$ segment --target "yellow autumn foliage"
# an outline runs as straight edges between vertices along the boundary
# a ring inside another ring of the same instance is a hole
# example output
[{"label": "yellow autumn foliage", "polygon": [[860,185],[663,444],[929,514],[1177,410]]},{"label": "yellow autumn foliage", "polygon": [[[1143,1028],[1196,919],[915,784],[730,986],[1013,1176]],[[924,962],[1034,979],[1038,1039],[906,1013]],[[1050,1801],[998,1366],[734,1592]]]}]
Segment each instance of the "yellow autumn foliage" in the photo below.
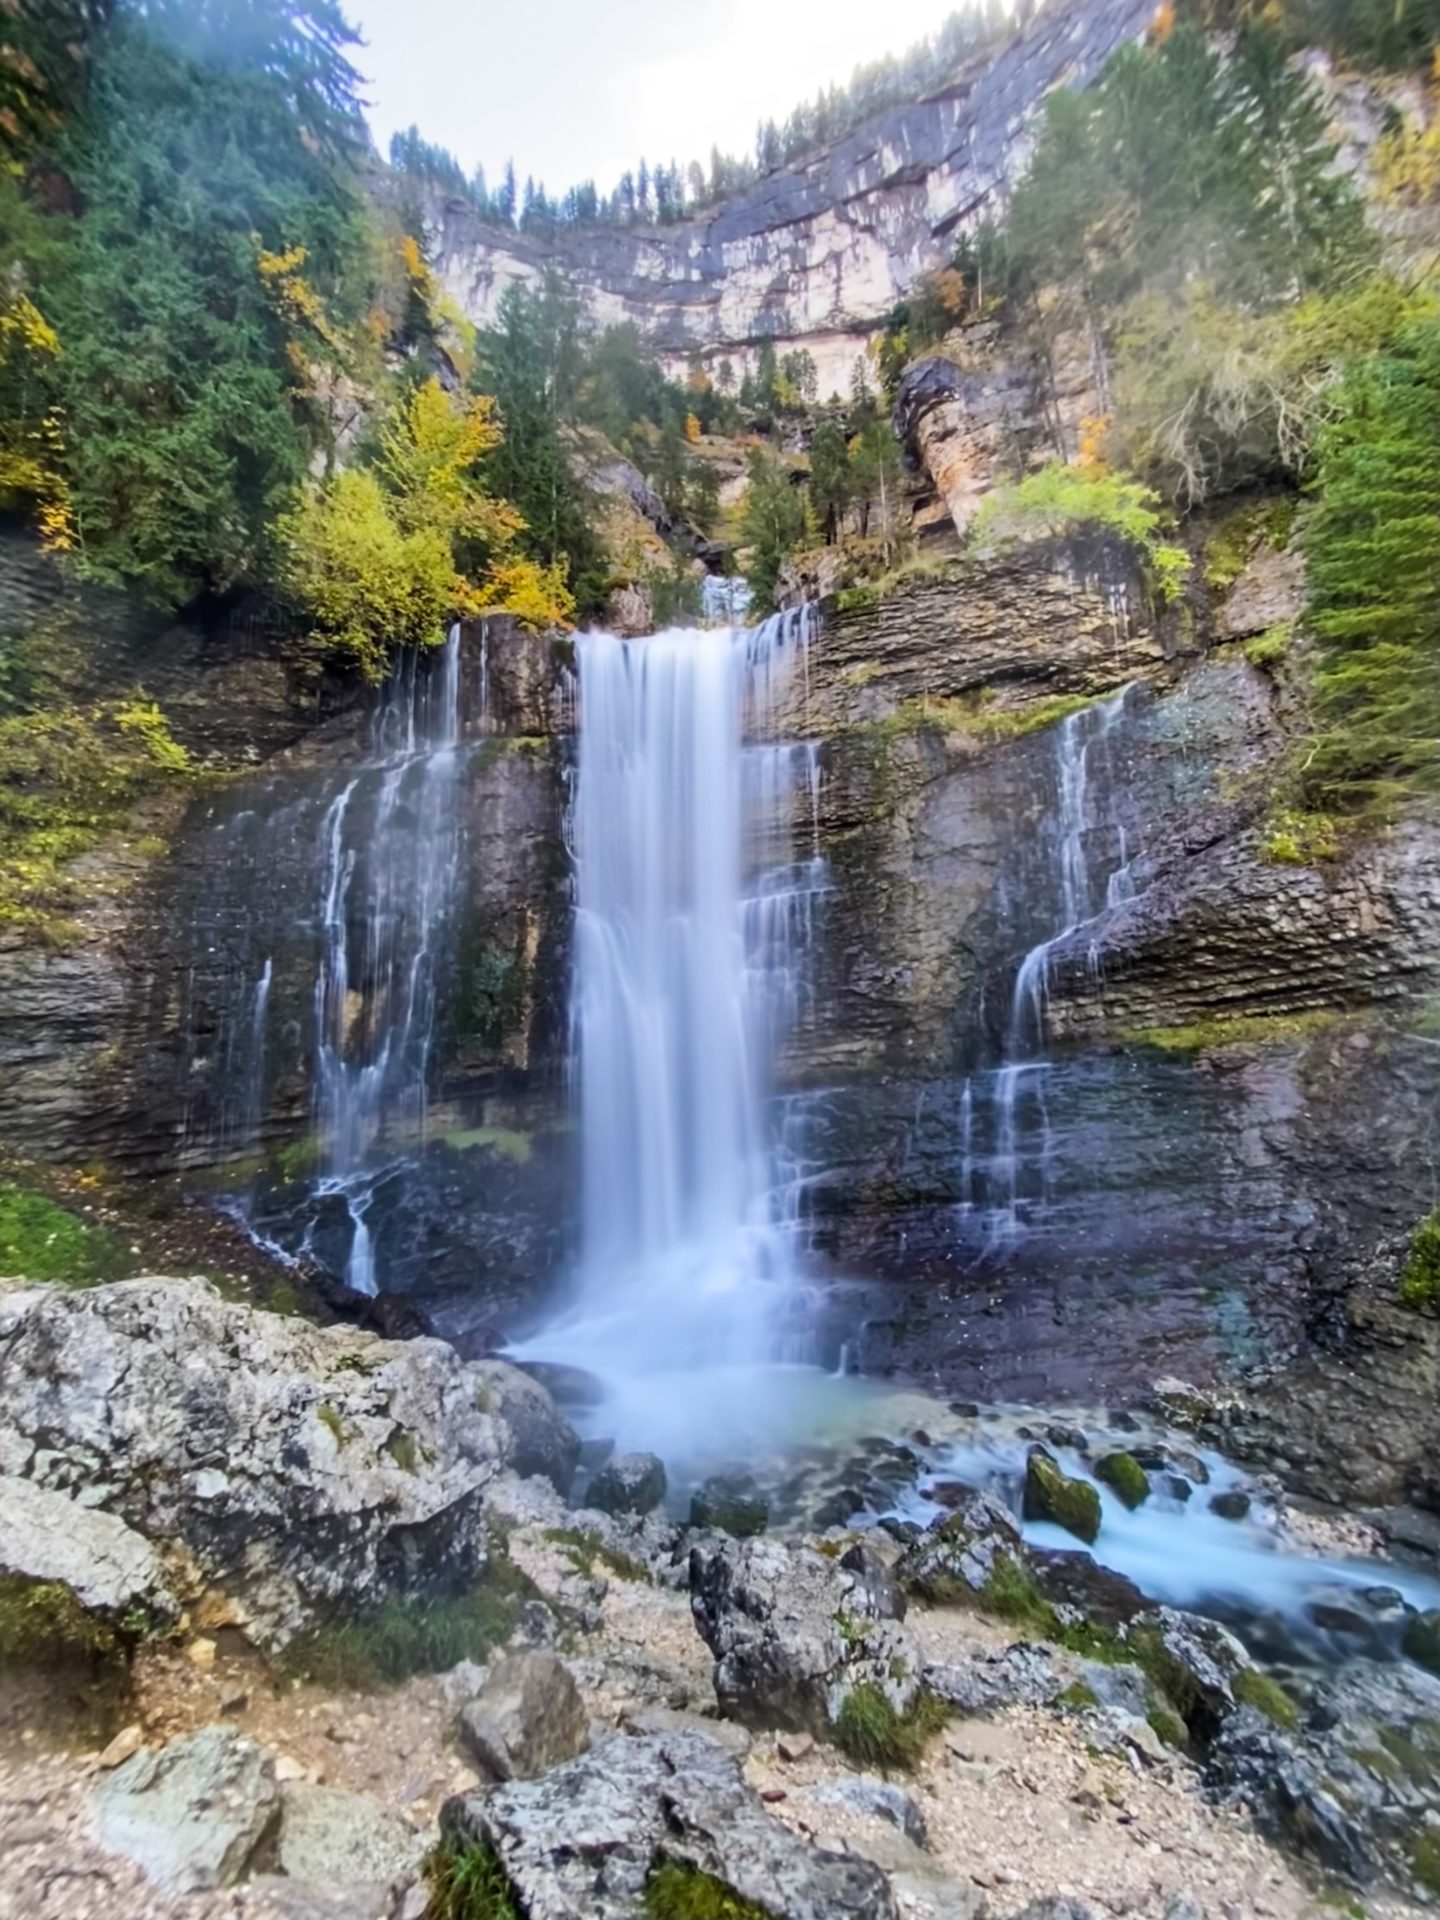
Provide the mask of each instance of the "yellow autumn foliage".
[{"label": "yellow autumn foliage", "polygon": [[63,441],[59,413],[43,401],[46,368],[60,356],[61,344],[53,326],[24,292],[15,292],[0,308],[0,500],[33,511],[43,543],[52,550],[69,550],[75,543],[74,525],[63,468]]}]

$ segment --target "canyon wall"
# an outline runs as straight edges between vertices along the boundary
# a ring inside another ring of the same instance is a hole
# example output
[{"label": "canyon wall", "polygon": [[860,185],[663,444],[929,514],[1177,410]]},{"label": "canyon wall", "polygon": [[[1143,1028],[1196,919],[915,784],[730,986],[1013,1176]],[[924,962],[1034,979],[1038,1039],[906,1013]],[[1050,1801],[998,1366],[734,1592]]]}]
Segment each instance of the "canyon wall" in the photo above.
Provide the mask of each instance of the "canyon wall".
[{"label": "canyon wall", "polygon": [[599,324],[632,321],[677,371],[692,352],[742,365],[767,338],[808,348],[816,361],[821,393],[847,392],[856,355],[920,273],[943,262],[961,228],[982,219],[1028,157],[1031,123],[1047,92],[1062,84],[1086,84],[1119,46],[1142,35],[1156,12],[1155,0],[1077,0],[1045,7],[1002,52],[977,58],[932,97],[882,112],[855,132],[774,172],[695,219],[668,227],[591,228],[528,236],[482,223],[463,199],[438,199],[429,216],[437,268],[451,297],[477,322],[489,322],[507,285],[536,281],[550,264],[587,299]]}]

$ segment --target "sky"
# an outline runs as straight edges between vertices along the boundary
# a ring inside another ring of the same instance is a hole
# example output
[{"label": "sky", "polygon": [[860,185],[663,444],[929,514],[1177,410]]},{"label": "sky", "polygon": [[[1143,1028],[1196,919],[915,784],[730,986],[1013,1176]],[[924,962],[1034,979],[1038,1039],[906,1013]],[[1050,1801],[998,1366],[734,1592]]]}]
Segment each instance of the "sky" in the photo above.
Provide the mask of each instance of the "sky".
[{"label": "sky", "polygon": [[468,173],[481,163],[493,185],[512,156],[521,182],[531,173],[554,194],[591,177],[604,193],[639,159],[707,162],[712,144],[729,153],[751,152],[757,120],[783,119],[796,104],[830,83],[843,83],[857,64],[905,48],[934,31],[964,0],[909,0],[898,9],[867,0],[501,0],[349,0],[345,10],[367,41],[355,62],[368,81],[372,128],[382,154],[392,133],[415,123],[427,139],[452,149]]}]

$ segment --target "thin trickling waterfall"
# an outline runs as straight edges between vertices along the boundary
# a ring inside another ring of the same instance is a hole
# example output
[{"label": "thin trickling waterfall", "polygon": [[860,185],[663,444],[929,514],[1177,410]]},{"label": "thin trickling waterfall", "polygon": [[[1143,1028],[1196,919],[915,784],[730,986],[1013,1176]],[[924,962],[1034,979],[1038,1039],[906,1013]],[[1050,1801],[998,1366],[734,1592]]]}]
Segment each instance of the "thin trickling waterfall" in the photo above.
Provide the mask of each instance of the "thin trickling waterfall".
[{"label": "thin trickling waterfall", "polygon": [[1024,1158],[1020,1137],[1027,1107],[1040,1140],[1039,1162],[1043,1182],[1051,1150],[1045,1095],[1046,1014],[1051,961],[1055,951],[1101,910],[1130,896],[1128,845],[1120,832],[1118,865],[1095,861],[1089,844],[1096,824],[1090,798],[1092,752],[1103,745],[1125,710],[1130,690],[1128,686],[1110,699],[1067,716],[1055,730],[1057,805],[1055,851],[1056,890],[1062,918],[1058,929],[1027,951],[1018,968],[1012,995],[1004,1061],[994,1082],[995,1141],[992,1165],[992,1241],[1012,1242],[1021,1231],[1020,1192]]},{"label": "thin trickling waterfall", "polygon": [[791,1302],[795,1141],[781,1142],[771,1116],[770,1065],[806,1009],[804,956],[824,875],[814,844],[818,759],[811,748],[773,738],[777,712],[806,666],[808,615],[795,612],[754,630],[671,631],[632,643],[593,633],[578,640],[581,719],[574,825],[577,907],[573,1018],[579,1082],[583,1172],[581,1261],[573,1313],[545,1336],[544,1352],[574,1358],[601,1376],[612,1393],[611,1425],[648,1445],[686,1444],[705,1428],[694,1398],[722,1379],[726,1413],[738,1416],[748,1374],[766,1360],[786,1357],[785,1315]]},{"label": "thin trickling waterfall", "polygon": [[345,1281],[357,1293],[376,1292],[373,1239],[366,1219],[373,1199],[373,1159],[380,1144],[411,1145],[424,1134],[439,959],[449,927],[458,877],[460,770],[460,628],[455,627],[439,659],[424,666],[413,656],[403,662],[388,686],[376,729],[384,760],[357,773],[330,801],[320,829],[318,924],[320,947],[314,994],[316,1116],[326,1161],[318,1193],[343,1198],[353,1227]]}]

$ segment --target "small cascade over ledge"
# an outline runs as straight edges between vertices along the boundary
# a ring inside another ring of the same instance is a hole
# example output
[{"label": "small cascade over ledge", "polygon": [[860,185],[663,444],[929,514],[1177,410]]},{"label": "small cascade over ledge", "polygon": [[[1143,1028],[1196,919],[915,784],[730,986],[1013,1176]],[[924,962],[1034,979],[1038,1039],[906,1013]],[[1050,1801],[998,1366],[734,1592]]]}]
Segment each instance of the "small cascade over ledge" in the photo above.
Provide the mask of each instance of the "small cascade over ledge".
[{"label": "small cascade over ledge", "polygon": [[806,673],[811,614],[798,609],[753,629],[673,630],[632,642],[593,632],[578,640],[581,716],[574,826],[577,898],[572,1027],[583,1159],[581,1253],[571,1307],[535,1350],[585,1366],[605,1383],[610,1430],[635,1443],[680,1451],[723,1425],[743,1432],[763,1413],[765,1364],[806,1359],[803,1296],[795,1286],[793,1181],[803,1178],[803,1155],[782,1140],[770,1083],[774,1060],[806,1008],[808,950],[826,874],[816,846],[817,749],[776,737],[776,717]]}]

